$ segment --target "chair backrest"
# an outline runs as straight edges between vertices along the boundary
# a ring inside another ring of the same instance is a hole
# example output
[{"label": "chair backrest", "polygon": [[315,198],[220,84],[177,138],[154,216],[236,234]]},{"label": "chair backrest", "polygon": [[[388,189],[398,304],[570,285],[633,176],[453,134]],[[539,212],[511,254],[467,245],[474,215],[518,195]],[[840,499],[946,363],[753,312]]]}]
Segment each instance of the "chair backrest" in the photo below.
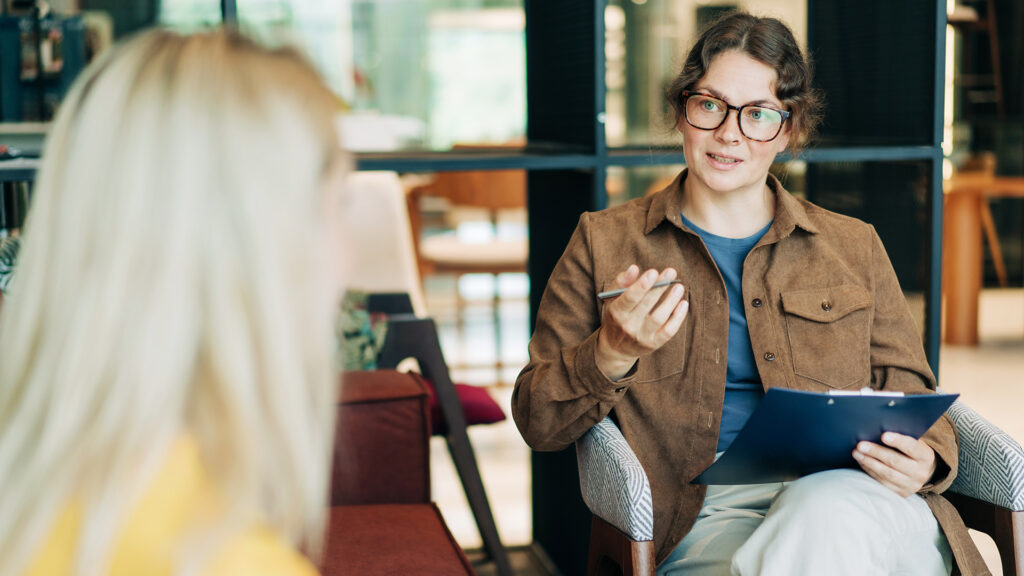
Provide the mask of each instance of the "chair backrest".
[{"label": "chair backrest", "polygon": [[345,218],[346,233],[350,239],[346,257],[347,283],[350,288],[366,292],[404,292],[409,294],[416,316],[426,316],[426,308],[414,246],[412,230],[403,187],[395,172],[354,172],[347,180],[349,203]]},{"label": "chair backrest", "polygon": [[437,174],[434,180],[420,189],[421,194],[445,198],[454,206],[477,207],[493,212],[505,209],[522,208],[526,207],[526,173],[522,170],[505,170],[485,171],[475,170],[473,171],[441,172]]}]

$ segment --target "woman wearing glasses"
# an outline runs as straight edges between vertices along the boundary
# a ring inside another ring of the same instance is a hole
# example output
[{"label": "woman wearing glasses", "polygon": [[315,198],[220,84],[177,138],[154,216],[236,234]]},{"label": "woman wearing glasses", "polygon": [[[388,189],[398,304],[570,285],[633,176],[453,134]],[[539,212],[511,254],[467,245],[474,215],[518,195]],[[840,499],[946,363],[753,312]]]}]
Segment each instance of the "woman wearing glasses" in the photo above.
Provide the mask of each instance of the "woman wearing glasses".
[{"label": "woman wearing glasses", "polygon": [[[881,444],[860,443],[853,455],[863,470],[830,470],[789,483],[702,487],[688,483],[725,451],[771,386],[814,391],[862,388],[925,394],[936,388],[919,336],[882,244],[871,225],[827,211],[790,195],[768,171],[777,155],[806,141],[815,128],[820,107],[807,62],[789,30],[781,21],[739,13],[724,18],[702,33],[668,92],[688,167],[665,190],[605,211],[585,214],[549,281],[539,309],[528,364],[518,379],[511,407],[522,436],[537,451],[567,448],[598,421],[611,414],[648,472],[653,495],[655,551],[662,575],[775,574],[785,575],[948,574],[953,561],[948,536],[964,573],[982,565],[953,509],[935,494],[948,487],[956,473],[958,447],[950,421],[942,417],[921,440],[886,433]],[[618,297],[601,300],[596,293],[624,288]]]}]

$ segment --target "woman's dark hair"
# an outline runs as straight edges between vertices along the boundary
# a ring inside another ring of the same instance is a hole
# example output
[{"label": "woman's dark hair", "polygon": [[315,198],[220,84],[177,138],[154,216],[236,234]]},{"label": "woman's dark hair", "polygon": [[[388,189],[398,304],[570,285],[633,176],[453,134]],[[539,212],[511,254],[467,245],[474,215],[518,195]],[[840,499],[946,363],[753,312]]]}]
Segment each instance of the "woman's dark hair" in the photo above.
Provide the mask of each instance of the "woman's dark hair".
[{"label": "woman's dark hair", "polygon": [[777,74],[776,96],[790,112],[791,132],[789,148],[794,153],[813,136],[821,117],[822,99],[811,84],[811,67],[787,25],[775,18],[758,17],[742,12],[734,12],[718,20],[705,29],[689,53],[681,71],[668,88],[666,96],[675,113],[675,126],[683,117],[683,92],[693,89],[699,80],[703,78],[715,57],[724,52],[732,50],[739,51],[775,70]]}]

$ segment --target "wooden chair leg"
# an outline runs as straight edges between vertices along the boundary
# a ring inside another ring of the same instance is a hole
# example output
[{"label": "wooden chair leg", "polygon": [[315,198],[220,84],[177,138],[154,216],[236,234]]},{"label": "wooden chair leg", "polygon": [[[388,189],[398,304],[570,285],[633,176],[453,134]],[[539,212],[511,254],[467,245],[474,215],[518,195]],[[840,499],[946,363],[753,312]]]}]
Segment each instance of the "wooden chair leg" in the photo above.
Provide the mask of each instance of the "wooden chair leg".
[{"label": "wooden chair leg", "polygon": [[1024,512],[1017,512],[956,493],[948,492],[943,495],[956,508],[967,527],[988,534],[994,541],[998,550],[1004,576],[1024,576]]},{"label": "wooden chair leg", "polygon": [[1000,287],[1006,288],[1008,285],[1008,280],[1006,268],[993,217],[988,200],[982,198],[981,207],[981,213],[982,225],[993,261]]},{"label": "wooden chair leg", "polygon": [[634,541],[613,526],[597,516],[593,516],[588,561],[588,576],[654,576],[656,567],[652,541]]}]

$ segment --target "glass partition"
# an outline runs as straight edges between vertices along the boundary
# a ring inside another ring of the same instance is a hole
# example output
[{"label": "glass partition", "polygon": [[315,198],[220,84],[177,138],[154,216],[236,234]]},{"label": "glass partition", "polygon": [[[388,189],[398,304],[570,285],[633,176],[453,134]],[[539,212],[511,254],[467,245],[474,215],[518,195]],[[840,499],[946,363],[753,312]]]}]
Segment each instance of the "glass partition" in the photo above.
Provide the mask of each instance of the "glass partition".
[{"label": "glass partition", "polygon": [[[437,151],[465,145],[507,148],[525,146],[525,16],[521,0],[405,0],[387,3],[373,0],[237,0],[241,28],[266,43],[288,43],[301,46],[349,112],[342,122],[347,147],[362,152]],[[37,42],[30,13],[21,14],[0,32],[18,36],[24,53],[19,57],[0,57],[11,61],[9,66],[0,66],[0,91],[4,96],[0,122],[48,121],[77,73],[98,54],[125,35],[156,25],[187,31],[220,24],[220,0],[152,0],[126,3],[120,0],[81,0],[80,10],[56,11],[46,18]],[[41,53],[46,84],[40,91],[35,88],[36,53]]]},{"label": "glass partition", "polygon": [[301,0],[238,0],[241,27],[268,42],[294,41],[303,47],[350,112],[343,121],[347,147],[358,151],[445,150],[461,144],[523,144],[525,133],[525,17],[521,0],[405,0],[397,3],[369,0],[343,0],[336,2]]},{"label": "glass partition", "polygon": [[696,40],[701,29],[719,17],[738,8],[757,14],[779,17],[789,24],[801,45],[806,43],[807,3],[778,0],[760,0],[711,4],[700,0],[609,0],[605,10],[606,44],[606,136],[609,147],[635,147],[672,145],[678,143],[670,108],[665,101],[664,94],[667,87],[681,69],[687,51]]}]

